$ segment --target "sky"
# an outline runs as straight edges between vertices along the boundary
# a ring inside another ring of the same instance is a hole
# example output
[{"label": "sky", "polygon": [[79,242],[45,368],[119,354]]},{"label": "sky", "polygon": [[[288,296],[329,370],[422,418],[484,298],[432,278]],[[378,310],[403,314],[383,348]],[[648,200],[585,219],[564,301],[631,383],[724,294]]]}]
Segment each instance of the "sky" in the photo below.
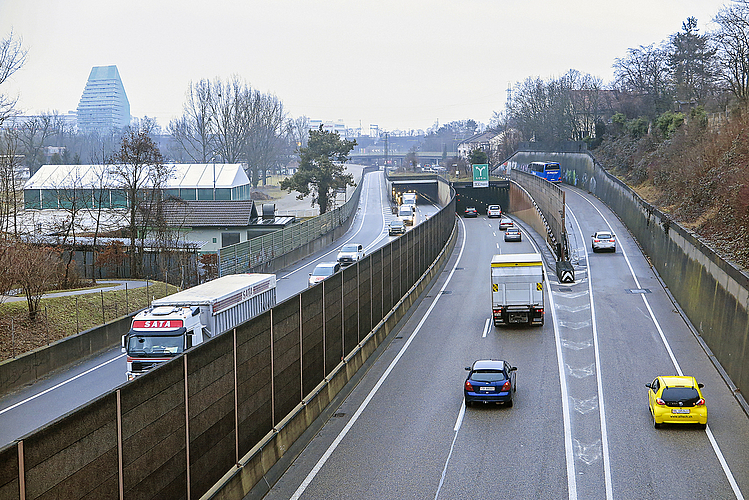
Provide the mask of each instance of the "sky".
[{"label": "sky", "polygon": [[627,57],[627,49],[661,42],[680,30],[687,17],[696,17],[701,34],[714,29],[713,16],[731,0],[273,0],[127,0],[0,0],[0,38],[13,32],[28,50],[26,64],[0,87],[0,93],[19,97],[19,109],[26,114],[57,111],[63,114],[76,109],[92,67],[116,64],[129,100],[132,117],[152,117],[163,127],[182,114],[185,97],[192,81],[238,76],[252,88],[279,97],[288,116],[343,122],[347,128],[360,128],[367,135],[374,124],[381,130],[425,130],[434,125],[469,119],[488,124],[494,113],[503,111],[509,87],[530,77],[556,78],[573,69],[611,83],[615,59]]}]

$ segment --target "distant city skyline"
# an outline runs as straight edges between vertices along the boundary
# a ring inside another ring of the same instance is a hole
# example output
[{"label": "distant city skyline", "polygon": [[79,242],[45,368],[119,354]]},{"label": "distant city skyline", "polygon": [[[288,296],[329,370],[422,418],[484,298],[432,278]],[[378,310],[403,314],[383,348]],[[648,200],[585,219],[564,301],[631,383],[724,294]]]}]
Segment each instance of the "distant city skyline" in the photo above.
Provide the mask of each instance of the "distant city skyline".
[{"label": "distant city skyline", "polygon": [[703,33],[726,0],[632,0],[625,2],[531,0],[521,3],[498,0],[381,2],[304,2],[297,0],[230,2],[219,0],[211,3],[135,0],[125,3],[103,3],[90,0],[5,0],[0,3],[0,37],[15,32],[29,52],[25,66],[0,87],[0,92],[19,97],[18,110],[27,114],[56,111],[63,115],[76,109],[92,66],[117,66],[135,118],[152,117],[163,128],[180,116],[190,82],[237,75],[256,90],[278,96],[290,117],[304,116],[329,122],[343,121],[347,128],[359,128],[367,134],[373,125],[382,130],[425,130],[438,123],[470,119],[487,124],[494,113],[503,111],[508,88],[529,77],[554,78],[574,69],[611,82],[615,59],[626,57],[628,48],[660,43],[679,30],[688,16],[696,17]]}]

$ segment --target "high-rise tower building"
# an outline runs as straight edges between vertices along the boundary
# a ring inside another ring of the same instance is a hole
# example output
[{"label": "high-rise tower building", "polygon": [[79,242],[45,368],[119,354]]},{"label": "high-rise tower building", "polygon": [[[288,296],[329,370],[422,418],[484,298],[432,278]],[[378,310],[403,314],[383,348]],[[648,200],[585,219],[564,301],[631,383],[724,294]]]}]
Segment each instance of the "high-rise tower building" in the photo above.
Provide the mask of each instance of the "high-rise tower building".
[{"label": "high-rise tower building", "polygon": [[109,133],[128,126],[130,122],[130,106],[116,65],[93,67],[91,71],[77,109],[77,118],[79,131],[87,132]]}]

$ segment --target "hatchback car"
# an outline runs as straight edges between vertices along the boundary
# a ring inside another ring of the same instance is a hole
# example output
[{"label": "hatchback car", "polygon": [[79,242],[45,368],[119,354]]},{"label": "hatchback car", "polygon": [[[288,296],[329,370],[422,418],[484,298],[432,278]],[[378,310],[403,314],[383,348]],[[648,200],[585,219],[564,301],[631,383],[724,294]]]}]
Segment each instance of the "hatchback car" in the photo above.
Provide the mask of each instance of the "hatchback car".
[{"label": "hatchback car", "polygon": [[365,254],[364,252],[363,245],[358,243],[349,243],[344,245],[343,246],[337,256],[337,260],[343,267],[353,264],[363,258]]},{"label": "hatchback car", "polygon": [[592,248],[593,252],[597,252],[600,250],[608,250],[614,252],[616,251],[616,242],[615,235],[609,231],[598,231],[592,235]]},{"label": "hatchback car", "polygon": [[489,218],[496,217],[501,217],[502,213],[501,208],[499,205],[489,205],[487,211],[487,215]]},{"label": "hatchback car", "polygon": [[506,229],[504,236],[504,242],[514,241],[521,242],[521,233],[519,229],[515,227],[510,227]]},{"label": "hatchback car", "polygon": [[308,286],[312,286],[322,281],[328,277],[332,275],[341,270],[341,265],[337,262],[323,262],[318,264],[317,264],[312,273],[309,274],[308,282]]},{"label": "hatchback car", "polygon": [[478,216],[478,212],[475,207],[466,207],[465,211],[464,212],[464,217],[468,218],[471,217],[476,217]]},{"label": "hatchback car", "polygon": [[514,227],[514,223],[510,218],[504,217],[500,219],[499,224],[499,229],[501,230],[505,230],[511,227]]},{"label": "hatchback car", "polygon": [[465,406],[470,406],[473,402],[492,403],[503,403],[509,407],[513,407],[513,394],[516,390],[516,368],[503,360],[487,359],[475,361],[472,366],[464,368],[469,372],[464,384],[464,390]]},{"label": "hatchback car", "polygon": [[659,376],[651,383],[645,385],[648,389],[649,407],[654,427],[658,428],[662,423],[683,423],[696,424],[702,428],[706,427],[708,414],[705,400],[700,389],[705,386],[697,383],[695,378],[691,376]]},{"label": "hatchback car", "polygon": [[388,232],[390,236],[401,234],[406,234],[406,227],[404,222],[400,219],[394,219],[390,221],[388,228]]}]

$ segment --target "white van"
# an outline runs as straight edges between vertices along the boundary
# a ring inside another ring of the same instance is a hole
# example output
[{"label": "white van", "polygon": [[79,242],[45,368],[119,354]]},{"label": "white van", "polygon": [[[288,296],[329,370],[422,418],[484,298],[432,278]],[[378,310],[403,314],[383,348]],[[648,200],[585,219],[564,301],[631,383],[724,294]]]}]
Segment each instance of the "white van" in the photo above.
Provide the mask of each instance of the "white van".
[{"label": "white van", "polygon": [[402,204],[398,210],[398,218],[402,220],[406,225],[414,225],[415,215],[416,209],[414,205],[406,204]]}]

